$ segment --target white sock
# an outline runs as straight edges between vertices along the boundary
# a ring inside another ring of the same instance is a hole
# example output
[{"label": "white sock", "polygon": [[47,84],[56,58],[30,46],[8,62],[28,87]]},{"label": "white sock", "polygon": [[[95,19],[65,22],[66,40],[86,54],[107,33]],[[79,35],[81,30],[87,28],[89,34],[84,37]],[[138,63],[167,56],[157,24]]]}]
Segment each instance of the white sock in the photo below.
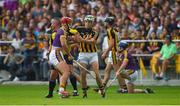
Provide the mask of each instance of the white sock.
[{"label": "white sock", "polygon": [[65,88],[61,87],[59,88],[59,92],[61,92],[65,90],[63,89]]},{"label": "white sock", "polygon": [[163,77],[163,72],[161,72],[160,75],[160,77]]}]

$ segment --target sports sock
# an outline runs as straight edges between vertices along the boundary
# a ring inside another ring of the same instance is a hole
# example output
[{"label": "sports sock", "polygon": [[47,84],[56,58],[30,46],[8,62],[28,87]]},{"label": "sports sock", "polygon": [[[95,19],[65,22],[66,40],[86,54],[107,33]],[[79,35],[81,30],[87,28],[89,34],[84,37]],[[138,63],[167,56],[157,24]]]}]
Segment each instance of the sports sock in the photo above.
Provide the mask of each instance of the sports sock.
[{"label": "sports sock", "polygon": [[75,76],[74,75],[70,75],[70,80],[71,84],[73,87],[73,89],[77,91],[77,81]]},{"label": "sports sock", "polygon": [[65,84],[61,83],[60,85],[59,92],[61,92],[65,90]]},{"label": "sports sock", "polygon": [[53,95],[53,91],[56,85],[56,81],[54,80],[50,80],[49,83],[49,95]]}]

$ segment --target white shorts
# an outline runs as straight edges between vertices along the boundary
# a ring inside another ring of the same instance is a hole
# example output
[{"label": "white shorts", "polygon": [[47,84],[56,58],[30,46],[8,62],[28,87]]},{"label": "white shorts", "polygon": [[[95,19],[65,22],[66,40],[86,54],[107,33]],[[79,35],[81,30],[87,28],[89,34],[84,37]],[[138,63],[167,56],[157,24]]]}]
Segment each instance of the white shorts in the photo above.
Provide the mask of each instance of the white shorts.
[{"label": "white shorts", "polygon": [[110,51],[108,57],[108,63],[109,63],[113,64],[112,55],[112,51]]},{"label": "white shorts", "polygon": [[62,52],[57,50],[52,50],[49,55],[49,61],[51,65],[56,66],[59,62],[64,61],[64,58]]},{"label": "white shorts", "polygon": [[138,74],[138,72],[136,70],[133,74],[129,75],[130,79],[131,80],[127,79],[125,80],[127,84],[128,83],[133,83],[137,80]]},{"label": "white shorts", "polygon": [[95,53],[79,53],[78,61],[81,63],[88,64],[90,64],[94,62],[98,62],[98,55],[95,51]]},{"label": "white shorts", "polygon": [[129,70],[122,70],[121,72],[126,75],[130,75],[129,76],[130,79],[125,79],[126,83],[131,83],[135,82],[138,76],[138,75],[137,71]]}]

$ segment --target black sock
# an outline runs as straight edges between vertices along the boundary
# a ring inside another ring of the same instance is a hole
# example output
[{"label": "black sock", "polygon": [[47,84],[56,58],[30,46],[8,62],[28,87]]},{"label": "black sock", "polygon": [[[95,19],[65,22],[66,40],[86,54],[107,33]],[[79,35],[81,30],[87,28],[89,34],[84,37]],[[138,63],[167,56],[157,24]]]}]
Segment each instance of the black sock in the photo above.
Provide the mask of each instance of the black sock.
[{"label": "black sock", "polygon": [[58,86],[60,83],[60,76],[58,75],[57,80]]},{"label": "black sock", "polygon": [[49,83],[49,95],[53,95],[53,91],[56,85],[56,80],[50,80]]},{"label": "black sock", "polygon": [[75,76],[74,75],[70,75],[70,79],[71,85],[72,85],[74,90],[77,90],[77,81]]}]

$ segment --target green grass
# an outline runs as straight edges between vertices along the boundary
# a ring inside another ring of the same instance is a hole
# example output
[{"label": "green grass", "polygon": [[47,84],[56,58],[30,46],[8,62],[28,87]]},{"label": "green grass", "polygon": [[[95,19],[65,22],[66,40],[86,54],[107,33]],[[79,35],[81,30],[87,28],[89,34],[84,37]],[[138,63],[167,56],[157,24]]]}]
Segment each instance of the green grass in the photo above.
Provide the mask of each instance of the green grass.
[{"label": "green grass", "polygon": [[[162,87],[151,87],[154,91],[155,89],[155,94],[117,94],[116,91],[117,87],[114,86],[109,88],[107,92],[107,97],[105,98],[101,98],[100,94],[93,92],[92,87],[91,88],[88,92],[88,97],[87,99],[83,99],[81,93],[82,95],[81,89],[80,92],[80,96],[76,97],[71,97],[67,99],[62,99],[56,94],[55,93],[53,98],[49,99],[44,98],[47,93],[48,86],[44,85],[0,85],[0,105],[180,105],[180,87],[170,87],[166,86]],[[68,91],[72,91],[72,87],[68,87]],[[141,86],[137,88],[145,88]]]}]

